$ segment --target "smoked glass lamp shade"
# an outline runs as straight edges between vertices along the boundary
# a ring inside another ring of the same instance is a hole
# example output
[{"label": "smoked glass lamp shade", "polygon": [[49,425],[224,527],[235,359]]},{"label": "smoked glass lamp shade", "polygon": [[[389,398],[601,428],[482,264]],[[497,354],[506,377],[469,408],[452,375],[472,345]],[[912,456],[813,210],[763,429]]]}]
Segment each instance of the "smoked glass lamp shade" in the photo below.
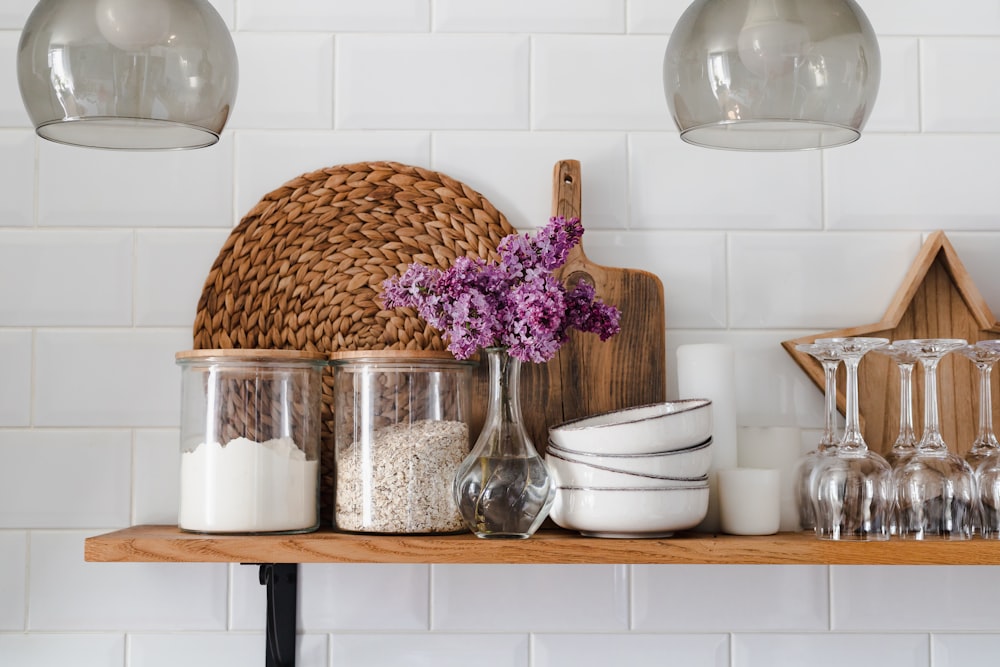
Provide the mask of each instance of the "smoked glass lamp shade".
[{"label": "smoked glass lamp shade", "polygon": [[226,24],[207,0],[40,0],[25,24],[17,50],[17,73],[22,100],[39,136],[62,144],[122,150],[162,150],[206,147],[216,143],[234,106],[238,81],[238,66],[235,48]]},{"label": "smoked glass lamp shade", "polygon": [[669,39],[663,62],[663,83],[668,106],[684,142],[708,147],[741,150],[793,150],[825,148],[847,144],[857,140],[876,100],[880,76],[880,53],[873,27],[854,0],[695,0],[682,15]]}]

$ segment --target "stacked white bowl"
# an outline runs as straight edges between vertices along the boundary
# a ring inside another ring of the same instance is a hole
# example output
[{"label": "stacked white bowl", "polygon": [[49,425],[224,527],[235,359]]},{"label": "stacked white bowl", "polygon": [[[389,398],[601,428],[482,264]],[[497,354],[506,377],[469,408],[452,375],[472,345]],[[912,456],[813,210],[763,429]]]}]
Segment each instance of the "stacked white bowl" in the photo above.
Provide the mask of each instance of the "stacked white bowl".
[{"label": "stacked white bowl", "polygon": [[709,492],[708,475],[711,462],[712,426],[711,401],[706,399],[684,399],[630,408],[584,417],[551,427],[545,460],[558,488],[550,516],[557,525],[587,535],[606,537],[663,537],[696,526],[707,514]]}]

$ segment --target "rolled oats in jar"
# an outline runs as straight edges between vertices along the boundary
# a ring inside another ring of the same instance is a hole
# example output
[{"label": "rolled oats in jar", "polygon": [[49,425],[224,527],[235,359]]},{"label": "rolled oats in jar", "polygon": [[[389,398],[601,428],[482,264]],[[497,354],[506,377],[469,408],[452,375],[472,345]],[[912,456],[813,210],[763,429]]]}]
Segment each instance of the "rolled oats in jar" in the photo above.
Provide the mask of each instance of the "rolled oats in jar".
[{"label": "rolled oats in jar", "polygon": [[341,531],[392,534],[433,534],[462,532],[466,529],[453,498],[453,478],[458,467],[470,451],[471,381],[476,362],[456,360],[449,352],[380,350],[376,351],[345,351],[333,353],[336,463],[334,524]]}]

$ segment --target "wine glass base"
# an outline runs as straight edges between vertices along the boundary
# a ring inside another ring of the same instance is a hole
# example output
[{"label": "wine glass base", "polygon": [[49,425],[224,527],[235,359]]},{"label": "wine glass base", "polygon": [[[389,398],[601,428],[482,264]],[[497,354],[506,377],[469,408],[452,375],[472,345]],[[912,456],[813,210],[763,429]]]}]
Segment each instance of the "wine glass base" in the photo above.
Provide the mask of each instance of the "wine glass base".
[{"label": "wine glass base", "polygon": [[971,531],[968,533],[955,532],[946,534],[922,534],[914,532],[899,534],[899,538],[903,540],[918,541],[964,541],[972,539],[974,536]]},{"label": "wine glass base", "polygon": [[822,534],[816,531],[816,537],[821,540],[830,541],[849,541],[862,542],[885,541],[890,539],[889,533],[887,532],[876,532],[861,534],[842,534],[838,535],[828,534]]}]

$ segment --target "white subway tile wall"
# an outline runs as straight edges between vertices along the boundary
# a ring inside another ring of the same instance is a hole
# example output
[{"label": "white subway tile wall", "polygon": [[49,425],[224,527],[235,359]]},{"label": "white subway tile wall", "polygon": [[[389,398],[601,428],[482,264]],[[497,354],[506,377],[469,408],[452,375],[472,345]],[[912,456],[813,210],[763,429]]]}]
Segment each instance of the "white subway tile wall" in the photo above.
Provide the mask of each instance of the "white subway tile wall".
[{"label": "white subway tile wall", "polygon": [[135,235],[135,288],[133,296],[135,325],[145,327],[191,326],[196,312],[198,300],[212,265],[231,230],[225,228],[200,230],[138,230]]},{"label": "white subway tile wall", "polygon": [[601,265],[617,267],[625,266],[650,272],[656,275],[663,283],[666,320],[670,327],[680,329],[723,328],[727,325],[726,304],[726,236],[720,232],[665,232],[661,231],[607,232],[599,231],[587,231],[587,243],[584,248],[589,259]]},{"label": "white subway tile wall", "polygon": [[624,229],[627,207],[626,139],[624,133],[532,132],[434,132],[432,147],[434,168],[461,180],[479,191],[504,213],[517,229],[529,230],[544,225],[551,212],[553,164],[570,156],[594,167],[581,176],[583,217],[588,229]]},{"label": "white subway tile wall", "polygon": [[994,605],[989,592],[1000,583],[1000,566],[946,566],[938,567],[916,566],[895,567],[888,570],[872,566],[834,567],[832,569],[831,596],[840,603],[834,606],[832,624],[833,630],[852,631],[870,630],[899,632],[918,627],[930,631],[995,631],[1000,624],[1000,610]]},{"label": "white subway tile wall", "polygon": [[1000,649],[1000,635],[992,634],[968,635],[935,634],[932,638],[931,654],[934,667],[962,667],[966,665],[972,665],[983,660],[983,656],[995,656]]},{"label": "white subway tile wall", "polygon": [[[0,530],[0,563],[4,564],[0,571],[0,621],[0,648],[4,638],[3,632],[8,631],[24,632],[26,625],[26,584],[28,541],[28,531]],[[2,650],[0,655],[6,655]]]},{"label": "white subway tile wall", "polygon": [[82,561],[84,538],[97,531],[59,531],[33,530],[30,536],[30,553],[26,583],[28,590],[28,631],[145,631],[225,630],[227,619],[227,565],[214,563],[91,563]]},{"label": "white subway tile wall", "polygon": [[527,129],[529,117],[530,40],[521,34],[450,35],[343,35],[337,37],[335,89],[335,128],[342,129]]},{"label": "white subway tile wall", "polygon": [[873,133],[857,143],[823,154],[825,182],[826,226],[832,230],[907,230],[984,231],[995,230],[997,223],[996,189],[990,166],[1000,148],[1000,134],[972,134],[931,133],[910,135]]},{"label": "white subway tile wall", "polygon": [[[27,114],[17,95],[11,95],[0,98],[0,122],[5,127],[18,127],[28,124]],[[12,65],[15,61],[19,36],[16,30],[0,32],[0,57]],[[0,89],[16,91],[17,87],[16,76],[16,68],[11,65],[0,70]]]},{"label": "white subway tile wall", "polygon": [[[405,564],[349,564],[334,566],[310,564],[300,566],[300,577],[309,582],[299,590],[299,628],[310,632],[363,631],[390,632],[415,632],[429,630],[430,566]],[[234,566],[232,581],[233,612],[230,627],[237,630],[264,630],[265,618],[261,611],[266,603],[265,590],[259,583],[257,567]]]},{"label": "white subway tile wall", "polygon": [[991,61],[1000,56],[1000,41],[991,39],[964,39],[956,37],[922,38],[921,45],[923,62],[921,83],[923,103],[923,129],[927,132],[995,132],[1000,130],[1000,121],[992,111],[1000,101],[1000,74],[971,64]]},{"label": "white subway tile wall", "polygon": [[121,633],[79,634],[65,634],[48,633],[44,634],[0,634],[0,655],[8,665],[66,665],[70,664],[81,667],[103,667],[122,664],[125,658],[125,635]]},{"label": "white subway tile wall", "polygon": [[691,3],[686,0],[628,0],[628,33],[650,33],[669,34],[685,10]]},{"label": "white subway tile wall", "polygon": [[132,508],[131,524],[175,524],[178,519],[180,459],[179,454],[179,429],[138,429],[134,431],[132,458],[133,463]]},{"label": "white subway tile wall", "polygon": [[5,463],[0,469],[0,528],[80,528],[94,526],[129,526],[132,460],[130,431],[124,430],[0,430],[0,457]]},{"label": "white subway tile wall", "polygon": [[896,37],[884,37],[879,42],[881,56],[882,74],[876,103],[866,127],[867,132],[918,132],[920,128],[920,105],[918,80],[919,70],[919,42],[918,38]]},{"label": "white subway tile wall", "polygon": [[[259,634],[237,633],[197,633],[169,634],[135,633],[129,635],[128,654],[128,665],[135,667],[174,667],[181,665],[221,667],[244,667],[263,664],[265,648],[264,640]],[[296,665],[303,667],[328,667],[328,636],[321,634],[299,634],[296,638]]]},{"label": "white subway tile wall", "polygon": [[868,667],[926,667],[929,663],[929,639],[927,635],[913,634],[880,635],[874,634],[826,634],[822,635],[796,634],[742,634],[734,636],[733,643],[734,664],[743,667],[840,667],[848,663]]},{"label": "white subway tile wall", "polygon": [[[879,322],[901,283],[898,277],[905,275],[923,241],[918,233],[859,233],[781,235],[738,233],[730,235],[730,326],[743,329],[776,328],[807,328],[834,329],[843,326],[843,312],[853,312],[858,325]],[[845,270],[848,261],[851,270]]]},{"label": "white subway tile wall", "polygon": [[676,635],[666,634],[646,634],[640,633],[606,634],[535,634],[533,648],[534,666],[539,667],[604,667],[610,665],[627,665],[631,667],[661,667],[665,665],[682,665],[686,667],[730,667],[729,635],[723,634]]},{"label": "white subway tile wall", "polygon": [[629,187],[631,227],[639,229],[706,230],[806,230],[819,231],[822,227],[822,204],[821,153],[815,151],[760,153],[708,150],[682,143],[674,132],[632,133],[629,138]]},{"label": "white subway tile wall", "polygon": [[35,425],[51,427],[96,426],[118,426],[165,427],[178,425],[180,404],[179,374],[174,361],[176,351],[191,348],[191,332],[187,329],[123,329],[100,330],[74,329],[41,329],[36,332],[34,377]]},{"label": "white subway tile wall", "polygon": [[[432,603],[433,609],[432,630],[443,631],[481,632],[516,631],[526,628],[542,632],[560,632],[614,630],[623,631],[628,629],[628,566],[600,565],[555,566],[551,565],[440,565],[433,567]],[[483,612],[484,603],[489,612]]]},{"label": "white subway tile wall", "polygon": [[35,0],[7,0],[0,9],[0,30],[10,30],[19,31],[36,3]]},{"label": "white subway tile wall", "polygon": [[272,34],[256,32],[234,35],[240,65],[239,92],[229,128],[238,129],[267,127],[277,129],[333,129],[333,36],[322,33],[294,34]]},{"label": "white subway tile wall", "polygon": [[1000,36],[1000,7],[992,0],[967,0],[963,2],[961,11],[951,11],[945,6],[935,0],[884,0],[866,2],[861,5],[878,34],[895,35],[943,35]]},{"label": "white subway tile wall", "polygon": [[122,152],[82,149],[39,140],[36,145],[39,152],[39,167],[37,193],[37,222],[38,226],[99,228],[106,227],[134,228],[179,227],[230,227],[232,223],[232,208],[234,173],[232,142],[225,134],[219,144],[208,150],[158,152]]},{"label": "white subway tile wall", "polygon": [[[258,635],[241,633],[187,633],[180,640],[176,634],[133,633],[129,637],[128,664],[146,667],[170,667],[178,665],[211,665],[215,667],[240,667],[258,664],[265,646]],[[321,652],[325,654],[326,646],[322,645]],[[310,664],[304,657],[303,664]]]},{"label": "white subway tile wall", "polygon": [[535,0],[508,0],[502,3],[462,0],[434,0],[434,30],[445,32],[524,32],[547,33],[620,33],[624,31],[626,0],[550,0],[540,3]]},{"label": "white subway tile wall", "polygon": [[0,229],[0,301],[6,306],[0,314],[0,326],[127,326],[132,324],[132,275],[134,239],[132,230],[42,230]]},{"label": "white subway tile wall", "polygon": [[[370,2],[212,0],[234,35],[241,63],[240,92],[229,127],[216,147],[191,152],[119,153],[71,148],[36,140],[19,98],[14,62],[21,29],[36,0],[6,0],[0,11],[0,129],[0,550],[0,665],[136,667],[263,664],[265,593],[254,565],[84,563],[83,538],[132,523],[173,523],[177,508],[179,375],[172,355],[191,346],[191,327],[203,279],[229,231],[261,197],[304,172],[355,161],[394,160],[442,171],[480,191],[521,229],[538,228],[551,213],[552,164],[563,158],[582,160],[585,251],[596,263],[650,270],[665,283],[668,361],[682,343],[727,342],[737,349],[738,420],[744,424],[798,424],[807,448],[822,426],[822,395],[781,348],[780,341],[809,333],[879,320],[928,233],[944,228],[990,307],[1000,313],[1000,196],[993,167],[1000,143],[996,76],[980,65],[1000,57],[1000,5],[996,1],[870,0],[861,2],[881,39],[883,80],[867,133],[854,145],[822,152],[747,154],[692,148],[678,139],[662,97],[662,51],[688,0],[374,0]],[[298,664],[311,667],[423,664],[534,667],[677,664],[695,667],[786,667],[877,664],[886,667],[950,667],[996,662],[1000,616],[989,595],[1000,579],[1000,567],[502,566],[328,565],[301,568]],[[668,396],[677,397],[676,377],[668,364]]]},{"label": "white subway tile wall", "polygon": [[530,642],[528,633],[514,634],[501,634],[493,633],[471,634],[424,633],[420,634],[343,634],[333,635],[331,641],[332,665],[375,667],[397,667],[401,665],[425,665],[437,667],[466,667],[471,663],[485,667],[530,667]]},{"label": "white subway tile wall", "polygon": [[[33,226],[34,222],[35,198],[34,194],[35,184],[35,163],[36,141],[32,132],[26,129],[0,129],[0,149],[6,158],[0,162],[0,219],[5,227]],[[19,99],[13,92],[9,99]]]},{"label": "white subway tile wall", "polygon": [[31,419],[31,394],[30,389],[32,378],[33,334],[29,329],[2,329],[0,333],[0,366],[4,369],[0,376],[0,427],[12,427],[29,426]]},{"label": "white subway tile wall", "polygon": [[358,32],[419,32],[428,30],[429,25],[430,7],[428,0],[379,0],[361,3],[333,2],[326,0],[285,0],[279,4],[266,0],[230,0],[239,3],[239,30],[293,32],[318,31],[327,33]]},{"label": "white subway tile wall", "polygon": [[821,631],[829,628],[828,584],[827,568],[823,566],[764,566],[722,565],[712,568],[683,565],[647,565],[633,566],[632,589],[632,629],[643,632],[724,632]]},{"label": "white subway tile wall", "polygon": [[670,117],[666,111],[662,89],[662,55],[668,39],[664,36],[561,36],[537,36],[532,43],[533,68],[532,89],[532,130],[588,129],[631,130],[666,130],[672,127]]}]

